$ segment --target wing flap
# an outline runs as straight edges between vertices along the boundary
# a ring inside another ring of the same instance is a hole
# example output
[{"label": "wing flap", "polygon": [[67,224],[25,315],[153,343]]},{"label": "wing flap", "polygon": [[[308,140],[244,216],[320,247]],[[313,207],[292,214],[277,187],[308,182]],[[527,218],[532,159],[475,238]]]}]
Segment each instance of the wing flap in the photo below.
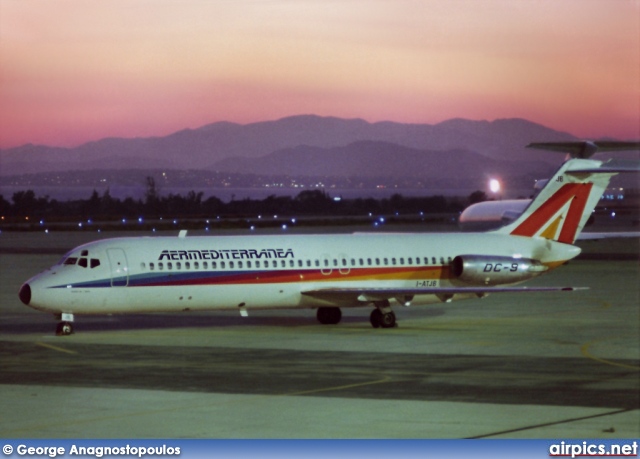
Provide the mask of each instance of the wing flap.
[{"label": "wing flap", "polygon": [[374,289],[368,288],[364,289],[352,288],[330,288],[311,290],[300,292],[305,295],[328,300],[342,298],[350,298],[364,303],[387,300],[394,298],[401,298],[412,297],[416,295],[428,295],[449,296],[457,294],[474,294],[480,297],[492,293],[513,293],[548,292],[561,292],[583,290],[587,290],[587,287],[488,287],[478,286],[480,287],[408,288],[391,289],[381,288]]}]

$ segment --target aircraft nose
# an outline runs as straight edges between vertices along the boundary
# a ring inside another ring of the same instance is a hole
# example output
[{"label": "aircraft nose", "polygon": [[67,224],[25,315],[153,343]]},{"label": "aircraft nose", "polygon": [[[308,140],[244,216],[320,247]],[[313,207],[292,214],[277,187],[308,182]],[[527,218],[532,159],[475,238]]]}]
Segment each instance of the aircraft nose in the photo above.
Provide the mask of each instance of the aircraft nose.
[{"label": "aircraft nose", "polygon": [[19,297],[20,299],[24,304],[28,306],[31,300],[31,287],[26,283],[24,284],[23,284],[19,291]]}]

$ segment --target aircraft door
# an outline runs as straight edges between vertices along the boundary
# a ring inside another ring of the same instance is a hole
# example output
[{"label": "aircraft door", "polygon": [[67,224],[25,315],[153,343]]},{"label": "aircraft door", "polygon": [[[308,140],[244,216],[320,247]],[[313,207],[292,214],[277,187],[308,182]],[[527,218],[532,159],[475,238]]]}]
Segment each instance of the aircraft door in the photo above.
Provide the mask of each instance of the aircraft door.
[{"label": "aircraft door", "polygon": [[128,280],[129,280],[127,259],[124,250],[117,248],[112,249],[108,249],[107,253],[110,265],[111,273],[111,287],[124,287],[128,285]]}]

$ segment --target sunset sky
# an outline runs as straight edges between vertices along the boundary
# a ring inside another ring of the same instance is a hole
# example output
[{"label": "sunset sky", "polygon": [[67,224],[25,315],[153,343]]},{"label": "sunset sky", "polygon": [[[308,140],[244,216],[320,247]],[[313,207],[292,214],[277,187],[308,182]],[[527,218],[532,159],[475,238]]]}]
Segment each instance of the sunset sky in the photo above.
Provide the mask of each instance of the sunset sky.
[{"label": "sunset sky", "polygon": [[623,139],[640,139],[640,0],[88,0],[0,0],[0,149],[29,143],[70,146],[110,136],[136,137],[162,135],[223,120],[245,123],[311,113],[320,115],[433,124],[454,117],[491,120],[518,116],[589,139],[607,136]]}]

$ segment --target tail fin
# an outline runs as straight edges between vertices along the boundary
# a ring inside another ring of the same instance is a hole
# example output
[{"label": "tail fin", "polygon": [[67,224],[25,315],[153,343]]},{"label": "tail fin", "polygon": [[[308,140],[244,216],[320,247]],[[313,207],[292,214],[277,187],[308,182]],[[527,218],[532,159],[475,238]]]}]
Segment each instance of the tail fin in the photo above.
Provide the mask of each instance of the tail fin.
[{"label": "tail fin", "polygon": [[563,164],[537,196],[525,210],[519,218],[509,225],[496,230],[495,232],[527,237],[540,237],[568,244],[573,244],[607,187],[612,176],[616,175],[617,171],[613,171],[609,168],[600,168],[604,164],[600,161],[584,159],[570,159]]}]

